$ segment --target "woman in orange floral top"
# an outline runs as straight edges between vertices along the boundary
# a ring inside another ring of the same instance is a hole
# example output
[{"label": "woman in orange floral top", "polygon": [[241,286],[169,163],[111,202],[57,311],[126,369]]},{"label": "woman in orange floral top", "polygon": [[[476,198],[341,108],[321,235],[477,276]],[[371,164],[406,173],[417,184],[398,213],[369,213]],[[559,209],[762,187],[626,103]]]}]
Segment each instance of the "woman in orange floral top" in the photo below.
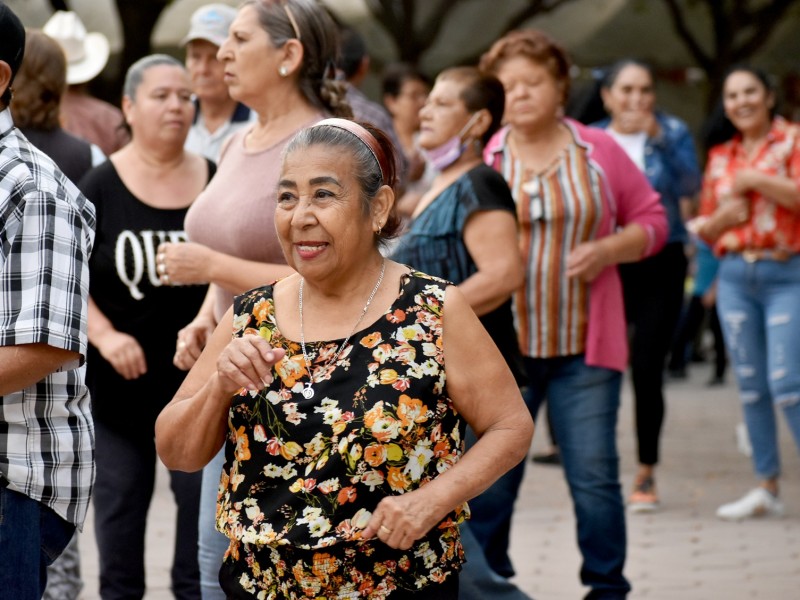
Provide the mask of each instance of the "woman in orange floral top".
[{"label": "woman in orange floral top", "polygon": [[[287,146],[277,193],[276,227],[287,261],[298,273],[239,296],[170,405],[161,413],[155,430],[159,455],[171,469],[199,470],[225,442],[226,459],[219,488],[217,526],[232,540],[219,579],[229,598],[310,599],[458,598],[458,571],[464,559],[457,524],[468,517],[467,502],[526,456],[534,426],[504,359],[456,287],[383,258],[378,247],[395,233],[393,148],[380,131],[340,119],[328,119],[302,131]],[[463,436],[467,422],[481,437],[476,445],[464,453]]]},{"label": "woman in orange floral top", "polygon": [[723,103],[725,114],[737,131],[732,139],[711,149],[706,169],[701,202],[701,215],[694,225],[699,234],[714,245],[715,252],[722,257],[718,287],[718,307],[727,347],[734,365],[746,423],[753,451],[752,458],[759,485],[738,500],[721,506],[716,513],[720,519],[737,520],[754,516],[783,514],[783,506],[778,497],[778,481],[780,470],[775,417],[776,408],[782,409],[796,442],[800,448],[800,371],[796,368],[800,359],[800,258],[797,253],[800,248],[800,127],[774,115],[775,96],[768,78],[757,69],[738,65],[730,71],[724,82]]}]

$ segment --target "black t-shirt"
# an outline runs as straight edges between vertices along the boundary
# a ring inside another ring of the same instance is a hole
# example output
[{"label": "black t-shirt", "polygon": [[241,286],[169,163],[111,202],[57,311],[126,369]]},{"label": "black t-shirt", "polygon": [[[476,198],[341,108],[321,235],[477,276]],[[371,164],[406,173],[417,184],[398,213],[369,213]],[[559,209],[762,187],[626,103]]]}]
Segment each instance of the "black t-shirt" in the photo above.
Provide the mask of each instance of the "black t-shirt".
[{"label": "black t-shirt", "polygon": [[[145,352],[147,372],[138,379],[126,381],[91,343],[87,358],[87,380],[92,396],[94,419],[110,427],[133,434],[136,430],[152,439],[154,421],[161,409],[170,401],[186,374],[172,365],[178,331],[195,317],[205,297],[207,286],[163,286],[156,269],[156,251],[161,242],[186,242],[183,223],[188,208],[162,209],[149,206],[134,196],[124,184],[110,160],[86,174],[79,184],[80,189],[95,205],[97,217],[97,232],[90,264],[90,294],[97,306],[117,330],[135,337]],[[215,164],[209,161],[209,180],[215,171]]]}]

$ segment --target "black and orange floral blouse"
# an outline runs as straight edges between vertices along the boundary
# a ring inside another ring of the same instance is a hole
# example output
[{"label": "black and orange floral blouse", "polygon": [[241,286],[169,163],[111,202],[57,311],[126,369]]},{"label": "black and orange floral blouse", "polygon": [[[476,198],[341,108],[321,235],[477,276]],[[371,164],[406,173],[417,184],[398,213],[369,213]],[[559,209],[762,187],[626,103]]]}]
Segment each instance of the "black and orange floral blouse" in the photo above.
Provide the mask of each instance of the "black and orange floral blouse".
[{"label": "black and orange floral blouse", "polygon": [[227,560],[246,565],[239,580],[244,589],[264,598],[386,598],[394,588],[417,589],[442,580],[459,569],[463,559],[457,524],[469,516],[466,503],[454,509],[436,528],[405,551],[390,548],[377,539],[360,540],[374,509],[383,497],[413,491],[452,466],[462,455],[465,424],[447,394],[442,338],[445,282],[417,272],[403,275],[400,293],[388,312],[371,326],[355,334],[332,365],[342,340],[306,343],[314,381],[314,397],[308,400],[301,394],[310,377],[299,343],[284,338],[276,324],[272,286],[261,287],[237,297],[234,307],[234,336],[261,335],[275,347],[286,349],[286,357],[274,367],[274,383],[258,392],[243,391],[232,399],[225,461],[218,495],[217,527],[232,540]]}]

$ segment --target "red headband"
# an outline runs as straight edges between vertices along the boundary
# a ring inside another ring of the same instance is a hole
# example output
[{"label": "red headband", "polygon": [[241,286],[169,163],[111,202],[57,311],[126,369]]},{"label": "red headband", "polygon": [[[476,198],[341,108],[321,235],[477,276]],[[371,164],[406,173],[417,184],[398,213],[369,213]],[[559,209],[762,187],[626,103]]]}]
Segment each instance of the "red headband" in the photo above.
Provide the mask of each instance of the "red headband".
[{"label": "red headband", "polygon": [[314,124],[312,127],[325,125],[339,128],[347,131],[354,135],[368,148],[378,164],[381,174],[381,179],[384,184],[392,186],[391,182],[386,181],[387,175],[390,171],[386,154],[375,137],[366,128],[355,122],[347,119],[339,118],[327,118]]}]

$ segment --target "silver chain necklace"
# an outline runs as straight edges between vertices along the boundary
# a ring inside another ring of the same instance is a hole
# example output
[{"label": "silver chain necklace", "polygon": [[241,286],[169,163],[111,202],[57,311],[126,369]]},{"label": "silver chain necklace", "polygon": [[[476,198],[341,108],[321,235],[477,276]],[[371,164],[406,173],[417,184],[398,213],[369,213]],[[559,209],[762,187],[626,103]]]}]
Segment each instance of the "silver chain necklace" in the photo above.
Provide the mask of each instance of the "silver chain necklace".
[{"label": "silver chain necklace", "polygon": [[[311,386],[315,383],[311,370],[311,362],[307,353],[304,335],[303,302],[304,278],[301,278],[298,296],[300,328],[301,346],[303,355],[309,375],[309,381],[305,383],[305,387],[302,391],[302,395],[307,399],[312,399],[314,396],[314,391]],[[382,264],[381,271],[375,286],[370,294],[358,319],[351,330],[338,349],[330,364],[335,365],[343,351],[347,343],[365,316],[374,297],[381,285],[385,271],[386,261],[384,257]]]}]

